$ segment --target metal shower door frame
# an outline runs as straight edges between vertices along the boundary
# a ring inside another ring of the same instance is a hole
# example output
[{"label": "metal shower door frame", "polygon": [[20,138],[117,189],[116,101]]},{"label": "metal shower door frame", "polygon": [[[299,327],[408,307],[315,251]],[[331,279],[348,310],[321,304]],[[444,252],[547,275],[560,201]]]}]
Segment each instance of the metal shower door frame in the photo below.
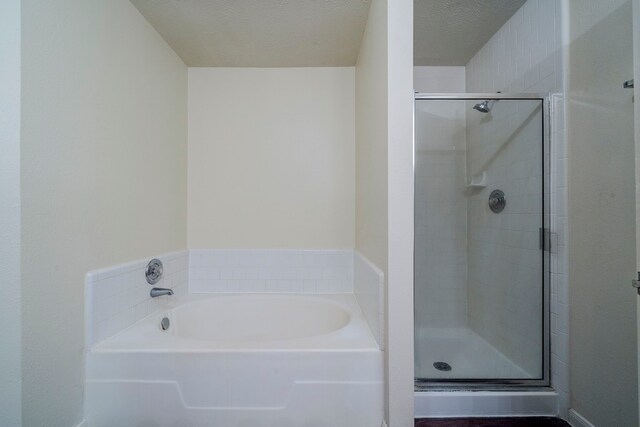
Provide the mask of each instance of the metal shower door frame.
[{"label": "metal shower door frame", "polygon": [[[415,385],[416,391],[458,390],[485,390],[510,391],[551,389],[550,326],[550,288],[551,274],[550,270],[551,252],[543,247],[542,252],[542,326],[542,340],[543,344],[542,355],[542,377],[531,379],[444,379],[430,380],[415,378]],[[439,100],[460,101],[508,100],[517,101],[540,101],[542,109],[542,139],[541,143],[542,157],[542,228],[549,231],[551,223],[551,175],[551,138],[550,93],[521,93],[517,94],[501,93],[423,93],[415,92],[414,97],[414,114],[413,169],[415,184],[415,104],[419,101]],[[415,292],[415,264],[414,266],[414,294]],[[415,256],[415,240],[414,242],[414,258]]]}]

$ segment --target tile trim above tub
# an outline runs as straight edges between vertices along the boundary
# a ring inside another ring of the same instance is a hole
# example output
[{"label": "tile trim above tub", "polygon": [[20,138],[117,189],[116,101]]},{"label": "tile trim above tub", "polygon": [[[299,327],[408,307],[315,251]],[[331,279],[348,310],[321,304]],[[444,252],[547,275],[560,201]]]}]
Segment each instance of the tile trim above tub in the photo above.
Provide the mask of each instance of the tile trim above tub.
[{"label": "tile trim above tub", "polygon": [[173,289],[175,296],[186,294],[188,286],[188,263],[189,255],[188,251],[184,250],[117,265],[89,272],[85,277],[85,349],[86,349],[128,327],[152,313],[166,303],[168,297],[151,298],[149,294],[151,287],[146,281],[144,271],[150,259],[157,258],[163,262],[164,270],[163,276],[155,286]]},{"label": "tile trim above tub", "polygon": [[354,251],[354,295],[371,330],[381,350],[384,350],[384,273],[372,262],[358,251]]},{"label": "tile trim above tub", "polygon": [[88,272],[85,279],[85,345],[87,349],[137,322],[166,305],[169,297],[151,298],[149,294],[151,287],[144,278],[144,269],[151,258],[160,258],[164,264],[164,276],[155,286],[173,289],[176,297],[188,293],[230,293],[253,292],[282,293],[354,293],[377,342],[382,343],[383,274],[365,258],[359,259],[358,277],[362,278],[357,295],[354,291],[354,250],[245,250],[203,249],[169,253]]},{"label": "tile trim above tub", "polygon": [[353,250],[309,250],[275,249],[247,250],[237,249],[196,249],[190,251],[189,274],[189,293],[240,293],[244,292],[289,293],[353,293]]}]

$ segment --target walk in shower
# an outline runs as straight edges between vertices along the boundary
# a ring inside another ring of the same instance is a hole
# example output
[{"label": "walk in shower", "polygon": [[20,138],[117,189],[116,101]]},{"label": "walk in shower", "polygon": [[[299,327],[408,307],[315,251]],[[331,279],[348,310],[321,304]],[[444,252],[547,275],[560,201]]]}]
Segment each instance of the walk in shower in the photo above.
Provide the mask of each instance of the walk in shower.
[{"label": "walk in shower", "polygon": [[549,385],[549,241],[548,237],[549,209],[548,103],[543,95],[471,94],[415,94],[415,252],[415,366],[416,390],[460,388],[498,388]]}]

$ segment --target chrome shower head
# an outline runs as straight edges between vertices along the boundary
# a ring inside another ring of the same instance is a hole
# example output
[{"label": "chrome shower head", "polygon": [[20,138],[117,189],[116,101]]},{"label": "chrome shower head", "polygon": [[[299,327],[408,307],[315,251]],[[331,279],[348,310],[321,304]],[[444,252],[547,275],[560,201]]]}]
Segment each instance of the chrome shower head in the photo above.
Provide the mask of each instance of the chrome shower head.
[{"label": "chrome shower head", "polygon": [[482,113],[488,113],[491,111],[493,104],[495,101],[494,100],[490,101],[486,100],[474,105],[473,108],[474,109]]}]

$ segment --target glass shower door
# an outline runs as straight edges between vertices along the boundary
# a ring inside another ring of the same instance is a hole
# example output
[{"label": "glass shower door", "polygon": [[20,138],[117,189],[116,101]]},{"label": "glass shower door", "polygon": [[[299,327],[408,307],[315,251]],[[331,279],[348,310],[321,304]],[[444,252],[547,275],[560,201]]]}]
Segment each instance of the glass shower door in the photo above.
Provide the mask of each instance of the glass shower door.
[{"label": "glass shower door", "polygon": [[542,97],[531,96],[485,95],[425,96],[415,98],[415,373],[418,384],[464,383],[479,384],[548,383],[548,253],[545,249],[545,231],[548,221],[547,184],[549,180],[545,128],[546,105]]}]

